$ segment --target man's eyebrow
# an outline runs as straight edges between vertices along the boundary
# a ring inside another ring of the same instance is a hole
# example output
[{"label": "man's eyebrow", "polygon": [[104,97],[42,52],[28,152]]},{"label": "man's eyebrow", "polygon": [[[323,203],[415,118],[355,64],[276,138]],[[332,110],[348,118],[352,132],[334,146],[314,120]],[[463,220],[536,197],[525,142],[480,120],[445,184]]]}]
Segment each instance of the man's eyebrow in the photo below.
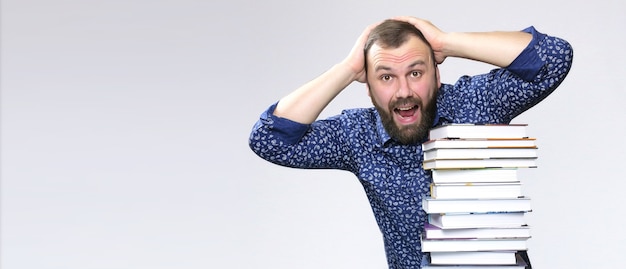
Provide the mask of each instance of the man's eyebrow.
[{"label": "man's eyebrow", "polygon": [[410,67],[414,67],[420,65],[424,65],[424,66],[428,64],[425,61],[421,60],[417,60],[410,65],[408,66]]},{"label": "man's eyebrow", "polygon": [[377,65],[374,70],[376,72],[381,70],[388,71],[393,69],[387,66],[381,65]]},{"label": "man's eyebrow", "polygon": [[[417,66],[426,66],[427,64],[425,61],[421,60],[416,60],[407,67],[412,68],[413,68]],[[392,68],[384,65],[377,65],[374,70],[376,72],[382,70],[387,71],[392,70]]]}]

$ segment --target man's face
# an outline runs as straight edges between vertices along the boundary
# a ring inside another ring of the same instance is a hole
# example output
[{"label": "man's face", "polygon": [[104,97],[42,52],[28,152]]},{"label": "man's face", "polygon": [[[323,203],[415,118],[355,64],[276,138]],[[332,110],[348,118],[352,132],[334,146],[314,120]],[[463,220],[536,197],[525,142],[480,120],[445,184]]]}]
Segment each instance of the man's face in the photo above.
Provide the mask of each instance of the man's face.
[{"label": "man's face", "polygon": [[433,123],[436,111],[436,94],[440,85],[438,70],[433,61],[429,47],[417,37],[411,36],[404,44],[397,48],[383,48],[376,44],[371,47],[367,54],[367,81],[372,102],[381,116],[384,127],[391,136],[404,144],[411,144],[419,142],[426,136]]}]

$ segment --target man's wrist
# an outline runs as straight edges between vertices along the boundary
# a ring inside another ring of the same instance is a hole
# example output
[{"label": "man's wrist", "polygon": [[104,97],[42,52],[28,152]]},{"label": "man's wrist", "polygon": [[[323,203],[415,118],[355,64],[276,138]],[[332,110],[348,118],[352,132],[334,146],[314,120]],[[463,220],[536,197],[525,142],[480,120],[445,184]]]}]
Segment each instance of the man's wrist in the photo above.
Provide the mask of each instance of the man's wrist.
[{"label": "man's wrist", "polygon": [[[333,73],[338,73],[339,76],[345,79],[346,84],[349,84],[354,81],[357,81],[362,71],[358,70],[357,71],[358,67],[353,66],[350,62],[346,61],[341,61],[343,62],[338,63],[331,68]],[[363,70],[363,66],[359,69]]]}]

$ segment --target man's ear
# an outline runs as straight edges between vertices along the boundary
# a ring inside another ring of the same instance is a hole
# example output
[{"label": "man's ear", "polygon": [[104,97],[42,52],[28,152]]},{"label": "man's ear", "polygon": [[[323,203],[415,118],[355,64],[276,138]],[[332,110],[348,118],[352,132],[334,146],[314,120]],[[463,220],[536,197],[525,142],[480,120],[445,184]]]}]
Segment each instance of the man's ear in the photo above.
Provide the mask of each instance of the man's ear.
[{"label": "man's ear", "polygon": [[368,97],[372,98],[371,97],[370,88],[368,83],[366,81],[365,85]]},{"label": "man's ear", "polygon": [[439,70],[438,65],[435,65],[435,66],[436,75],[437,85],[438,90],[441,86],[441,83]]}]

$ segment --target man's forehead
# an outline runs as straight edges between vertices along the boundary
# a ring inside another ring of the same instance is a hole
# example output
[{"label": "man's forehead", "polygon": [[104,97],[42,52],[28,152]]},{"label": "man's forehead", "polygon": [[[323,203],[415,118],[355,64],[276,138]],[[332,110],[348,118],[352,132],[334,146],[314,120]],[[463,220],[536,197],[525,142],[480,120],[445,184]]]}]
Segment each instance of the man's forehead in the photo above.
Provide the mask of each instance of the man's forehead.
[{"label": "man's forehead", "polygon": [[382,47],[375,43],[370,49],[367,56],[369,62],[374,65],[385,63],[392,64],[399,63],[403,63],[408,61],[413,62],[432,63],[430,48],[422,41],[415,37],[413,37],[399,47],[395,48],[388,48]]},{"label": "man's forehead", "polygon": [[420,63],[425,63],[428,59],[430,54],[414,50],[410,50],[402,53],[390,52],[382,51],[374,53],[371,58],[374,63],[381,61],[393,63],[400,63],[408,61],[414,62],[417,61]]}]

